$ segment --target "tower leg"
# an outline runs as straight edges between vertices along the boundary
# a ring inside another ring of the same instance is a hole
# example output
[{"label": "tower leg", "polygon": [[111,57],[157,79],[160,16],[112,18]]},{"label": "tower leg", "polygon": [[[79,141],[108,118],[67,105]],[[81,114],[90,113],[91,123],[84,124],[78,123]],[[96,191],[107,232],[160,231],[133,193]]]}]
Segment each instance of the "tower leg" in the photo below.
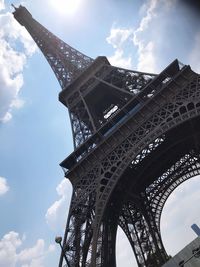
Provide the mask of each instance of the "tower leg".
[{"label": "tower leg", "polygon": [[116,239],[118,223],[118,213],[113,209],[113,205],[111,204],[109,208],[106,213],[105,213],[98,232],[97,247],[95,256],[93,253],[91,260],[91,267],[95,266],[96,267],[116,267]]},{"label": "tower leg", "polygon": [[[82,202],[77,205],[73,205],[74,202],[76,202],[77,195],[74,190],[73,194],[67,224],[64,238],[63,243],[65,254],[70,264],[70,267],[84,267],[88,266],[87,262],[90,261],[91,247],[93,231],[92,229],[92,225],[94,217],[93,200],[94,199],[92,195]],[[63,257],[61,257],[59,267],[61,267],[63,263]]]},{"label": "tower leg", "polygon": [[168,257],[163,246],[159,230],[156,225],[154,217],[147,200],[143,194],[138,200],[136,204],[125,204],[122,209],[121,213],[119,217],[119,224],[125,233],[131,245],[133,250],[139,267],[159,267],[167,261]]}]

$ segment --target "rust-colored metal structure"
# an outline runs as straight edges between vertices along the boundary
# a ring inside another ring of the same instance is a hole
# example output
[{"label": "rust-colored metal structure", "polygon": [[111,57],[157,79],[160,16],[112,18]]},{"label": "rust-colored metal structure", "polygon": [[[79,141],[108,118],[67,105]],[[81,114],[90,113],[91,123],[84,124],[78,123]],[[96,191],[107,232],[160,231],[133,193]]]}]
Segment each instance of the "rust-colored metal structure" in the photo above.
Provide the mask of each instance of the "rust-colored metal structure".
[{"label": "rust-colored metal structure", "polygon": [[[71,182],[73,186],[73,193],[63,243],[65,258],[62,252],[58,266],[83,267],[116,267],[116,261],[115,249],[117,229],[119,225],[126,235],[131,245],[139,267],[160,267],[168,258],[162,242],[160,230],[160,218],[165,201],[171,193],[179,184],[188,179],[199,174],[200,166],[200,76],[191,70],[190,66],[184,65],[175,60],[158,75],[119,68],[111,65],[106,57],[98,57],[94,60],[71,47],[58,38],[36,21],[32,17],[25,7],[21,6],[12,13],[18,22],[27,29],[50,64],[62,88],[58,98],[68,109],[70,115],[75,151],[60,164],[65,171],[65,175]],[[66,264],[64,258],[68,259]]]}]

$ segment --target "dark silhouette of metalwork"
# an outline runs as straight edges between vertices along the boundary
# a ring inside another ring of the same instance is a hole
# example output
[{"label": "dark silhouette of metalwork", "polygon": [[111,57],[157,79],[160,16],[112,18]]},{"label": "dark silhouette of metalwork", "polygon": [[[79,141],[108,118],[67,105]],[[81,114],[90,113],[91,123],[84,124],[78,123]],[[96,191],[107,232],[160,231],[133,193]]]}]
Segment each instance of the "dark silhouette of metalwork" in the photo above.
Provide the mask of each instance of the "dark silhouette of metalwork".
[{"label": "dark silhouette of metalwork", "polygon": [[[63,251],[70,267],[84,267],[88,266],[115,267],[116,263],[115,249],[117,228],[120,226],[128,238],[136,258],[139,267],[161,266],[168,258],[162,242],[160,230],[160,219],[163,207],[168,197],[177,186],[186,180],[200,173],[200,76],[192,71],[190,66],[184,65],[175,60],[158,75],[130,70],[112,66],[106,57],[98,57],[94,60],[71,47],[58,38],[37,22],[25,8],[21,6],[12,13],[18,22],[26,28],[41,50],[52,68],[62,88],[58,98],[69,110],[72,128],[75,151],[60,164],[65,171],[65,175],[71,182],[73,186],[73,191],[63,243]],[[63,253],[61,253],[59,266],[63,266]]]}]

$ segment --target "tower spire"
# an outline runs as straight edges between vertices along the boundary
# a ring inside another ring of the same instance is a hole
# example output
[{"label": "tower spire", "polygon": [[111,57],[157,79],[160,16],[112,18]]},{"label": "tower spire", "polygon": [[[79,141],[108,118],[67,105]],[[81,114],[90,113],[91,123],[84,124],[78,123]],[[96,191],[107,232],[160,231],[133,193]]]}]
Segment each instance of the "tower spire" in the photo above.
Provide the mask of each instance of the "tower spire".
[{"label": "tower spire", "polygon": [[15,10],[16,12],[17,9],[14,4],[11,4],[11,5]]},{"label": "tower spire", "polygon": [[67,44],[49,31],[43,26],[33,18],[29,11],[23,6],[16,7],[12,4],[15,10],[13,14],[15,18],[21,25],[25,27],[32,37],[46,58],[54,72],[60,84],[62,89],[64,89],[92,63],[93,59],[85,55]]}]

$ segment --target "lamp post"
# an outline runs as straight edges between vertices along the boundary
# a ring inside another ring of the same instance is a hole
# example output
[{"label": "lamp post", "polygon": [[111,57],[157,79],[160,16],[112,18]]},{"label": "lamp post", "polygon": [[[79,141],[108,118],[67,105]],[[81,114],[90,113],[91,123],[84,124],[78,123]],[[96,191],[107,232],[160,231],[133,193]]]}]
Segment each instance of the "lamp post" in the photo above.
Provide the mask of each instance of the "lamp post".
[{"label": "lamp post", "polygon": [[62,253],[68,266],[69,267],[70,267],[70,265],[65,253],[64,249],[61,243],[62,241],[62,237],[61,236],[57,236],[56,238],[55,236],[55,242],[59,244],[61,248]]}]

